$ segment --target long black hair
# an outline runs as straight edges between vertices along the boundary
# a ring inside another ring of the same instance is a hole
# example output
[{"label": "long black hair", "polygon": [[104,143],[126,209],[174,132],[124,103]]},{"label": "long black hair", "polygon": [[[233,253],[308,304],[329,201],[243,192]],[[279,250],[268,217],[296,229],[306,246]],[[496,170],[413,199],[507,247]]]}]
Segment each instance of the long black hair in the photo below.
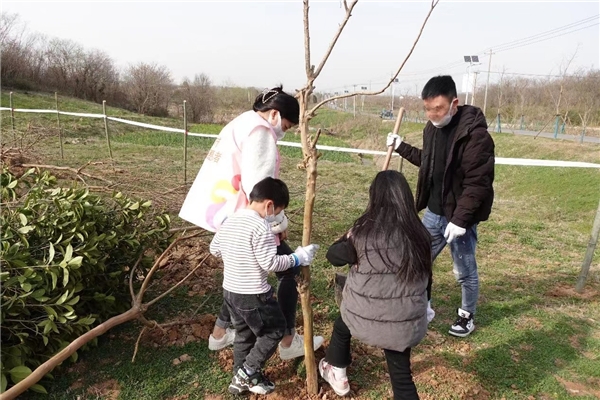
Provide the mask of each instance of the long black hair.
[{"label": "long black hair", "polygon": [[351,240],[355,246],[359,243],[364,243],[364,249],[356,249],[358,254],[366,257],[369,264],[373,265],[369,259],[369,252],[376,251],[389,271],[396,273],[402,279],[408,282],[414,282],[429,276],[432,268],[431,245],[431,236],[420,220],[416,210],[412,192],[406,179],[401,173],[391,170],[378,172],[371,185],[369,192],[369,202],[365,213],[356,220],[351,230]]},{"label": "long black hair", "polygon": [[299,123],[300,108],[298,100],[291,95],[283,91],[282,86],[278,86],[269,90],[266,90],[259,94],[256,98],[253,105],[253,109],[255,112],[262,111],[276,110],[280,112],[281,117],[286,119],[295,125]]}]

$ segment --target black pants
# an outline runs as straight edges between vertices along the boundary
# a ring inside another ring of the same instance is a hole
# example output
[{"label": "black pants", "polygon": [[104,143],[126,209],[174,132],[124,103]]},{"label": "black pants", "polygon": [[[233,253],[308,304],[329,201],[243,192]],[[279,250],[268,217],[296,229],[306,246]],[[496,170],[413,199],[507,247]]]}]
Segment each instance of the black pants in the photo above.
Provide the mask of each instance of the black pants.
[{"label": "black pants", "polygon": [[[278,279],[277,300],[286,321],[284,335],[290,335],[295,332],[296,310],[297,309],[298,295],[295,278],[301,269],[293,268],[280,272],[275,272]],[[216,324],[216,325],[222,328],[227,328],[231,323],[231,319],[225,301],[222,305]],[[277,255],[288,255],[294,253],[286,242],[282,241],[277,248]]]},{"label": "black pants", "polygon": [[427,300],[430,301],[432,297],[432,293],[431,295],[432,289],[433,277],[433,273],[432,270],[429,276],[428,283],[426,290],[427,292]]},{"label": "black pants", "polygon": [[285,327],[285,320],[278,304],[273,295],[273,290],[263,294],[238,294],[223,290],[224,302],[227,306],[233,327],[237,330],[234,345],[234,373],[245,364],[253,370],[263,369],[265,363],[275,352],[279,342],[282,338]]},{"label": "black pants", "polygon": [[[415,385],[413,381],[410,366],[410,355],[411,349],[409,348],[402,352],[384,349],[386,359],[394,396],[394,400],[418,400],[419,398]],[[326,361],[333,366],[341,368],[346,368],[352,361],[350,352],[351,332],[340,316],[335,321],[331,340],[326,352]]]}]

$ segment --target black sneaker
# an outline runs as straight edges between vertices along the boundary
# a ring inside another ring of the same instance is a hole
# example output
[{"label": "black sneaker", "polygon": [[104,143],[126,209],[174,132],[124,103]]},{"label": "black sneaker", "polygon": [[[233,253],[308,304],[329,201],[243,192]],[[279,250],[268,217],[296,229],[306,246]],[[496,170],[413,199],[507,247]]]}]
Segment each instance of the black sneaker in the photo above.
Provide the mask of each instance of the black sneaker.
[{"label": "black sneaker", "polygon": [[264,395],[270,393],[275,389],[275,385],[267,378],[263,375],[262,371],[258,370],[254,374],[250,375],[247,374],[244,368],[239,368],[237,372],[233,377],[228,389],[231,394],[238,395],[248,392]]},{"label": "black sneaker", "polygon": [[459,308],[458,311],[458,318],[451,327],[448,334],[459,337],[465,337],[475,330],[473,314]]}]

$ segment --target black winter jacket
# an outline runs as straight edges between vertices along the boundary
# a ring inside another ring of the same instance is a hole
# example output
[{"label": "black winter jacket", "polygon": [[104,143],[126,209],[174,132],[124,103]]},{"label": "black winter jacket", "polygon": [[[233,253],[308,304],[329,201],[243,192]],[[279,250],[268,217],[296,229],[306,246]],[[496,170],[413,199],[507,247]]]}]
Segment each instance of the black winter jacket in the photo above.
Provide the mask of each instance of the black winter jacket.
[{"label": "black winter jacket", "polygon": [[[466,228],[479,222],[487,220],[491,212],[494,195],[493,187],[495,158],[494,153],[494,143],[488,131],[488,127],[484,115],[480,109],[469,105],[461,106],[462,110],[455,135],[447,157],[443,180],[442,199],[444,214],[448,221],[458,226]],[[397,150],[401,156],[419,168],[416,196],[416,204],[418,212],[425,209],[428,203],[430,192],[430,183],[433,171],[433,164],[436,135],[439,130],[429,121],[423,131],[423,150],[402,142]]]}]

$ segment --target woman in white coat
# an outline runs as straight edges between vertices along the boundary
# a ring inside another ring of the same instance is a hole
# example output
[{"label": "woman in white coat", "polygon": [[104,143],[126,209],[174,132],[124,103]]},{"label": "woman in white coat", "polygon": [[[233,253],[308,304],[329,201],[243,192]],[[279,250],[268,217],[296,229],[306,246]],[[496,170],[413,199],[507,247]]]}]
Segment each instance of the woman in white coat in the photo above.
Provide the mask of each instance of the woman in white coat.
[{"label": "woman in white coat", "polygon": [[[248,196],[256,183],[267,177],[279,178],[280,157],[276,142],[283,138],[288,129],[299,123],[299,104],[296,98],[284,92],[281,87],[276,87],[257,95],[252,110],[241,114],[223,128],[206,158],[186,198],[179,214],[181,218],[210,231],[215,232],[227,217],[248,204]],[[295,279],[298,269],[277,273],[278,285],[277,298],[287,323],[285,334],[279,346],[280,359],[287,360],[304,355],[303,336],[296,333],[295,324],[298,295]],[[209,338],[209,350],[219,350],[233,344],[235,332],[230,326],[230,315],[224,302],[212,333]],[[292,254],[292,250],[284,240],[287,238],[287,219],[282,211],[271,223],[272,229],[280,241],[277,254]],[[323,344],[323,337],[315,336],[313,341],[315,350]]]}]

